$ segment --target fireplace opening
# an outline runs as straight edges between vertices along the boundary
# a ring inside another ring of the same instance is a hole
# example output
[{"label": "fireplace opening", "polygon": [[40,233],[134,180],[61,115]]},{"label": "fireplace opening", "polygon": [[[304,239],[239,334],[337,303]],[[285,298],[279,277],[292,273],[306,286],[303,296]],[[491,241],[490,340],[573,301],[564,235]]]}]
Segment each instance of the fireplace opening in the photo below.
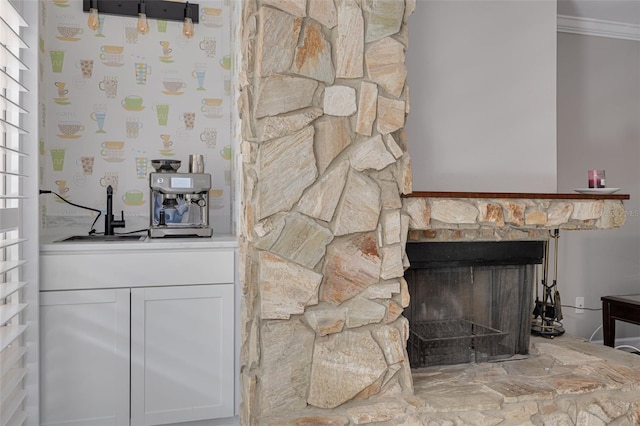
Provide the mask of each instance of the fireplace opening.
[{"label": "fireplace opening", "polygon": [[489,361],[528,353],[531,324],[536,265],[543,262],[545,241],[510,241],[506,242],[419,242],[407,243],[406,250],[411,265],[405,273],[411,297],[410,306],[404,311],[409,321],[410,335],[407,348],[412,369],[436,365]]}]

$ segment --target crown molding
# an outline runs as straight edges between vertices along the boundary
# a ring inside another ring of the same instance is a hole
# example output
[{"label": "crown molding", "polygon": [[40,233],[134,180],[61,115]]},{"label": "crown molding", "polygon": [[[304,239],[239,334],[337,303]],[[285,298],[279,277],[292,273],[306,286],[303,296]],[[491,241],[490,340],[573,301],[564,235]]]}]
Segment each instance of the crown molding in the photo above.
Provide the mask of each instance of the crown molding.
[{"label": "crown molding", "polygon": [[620,22],[594,19],[563,15],[558,15],[557,20],[557,32],[578,34],[629,40],[640,41],[640,25]]}]

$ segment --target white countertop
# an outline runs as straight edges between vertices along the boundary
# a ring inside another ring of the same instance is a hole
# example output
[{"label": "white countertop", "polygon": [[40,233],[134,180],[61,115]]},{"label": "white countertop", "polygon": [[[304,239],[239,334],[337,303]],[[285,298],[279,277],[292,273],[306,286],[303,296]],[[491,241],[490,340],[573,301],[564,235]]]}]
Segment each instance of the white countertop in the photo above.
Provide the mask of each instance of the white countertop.
[{"label": "white countertop", "polygon": [[[201,249],[234,248],[238,246],[237,237],[229,234],[214,235],[210,237],[177,238],[173,237],[167,238],[150,238],[145,236],[144,240],[139,241],[135,240],[101,242],[89,241],[55,242],[62,239],[76,235],[87,235],[86,231],[82,232],[75,232],[68,230],[48,231],[40,235],[40,254],[57,253],[66,253],[94,251],[137,251],[158,250],[167,251],[179,249],[189,249],[196,250]],[[144,236],[144,232],[139,235]]]}]

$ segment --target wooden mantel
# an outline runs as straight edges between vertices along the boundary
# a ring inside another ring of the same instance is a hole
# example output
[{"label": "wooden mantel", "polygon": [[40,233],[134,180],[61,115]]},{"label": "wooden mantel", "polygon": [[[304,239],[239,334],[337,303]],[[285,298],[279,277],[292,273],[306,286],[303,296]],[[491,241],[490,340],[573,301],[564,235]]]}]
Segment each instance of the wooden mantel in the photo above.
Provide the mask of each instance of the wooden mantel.
[{"label": "wooden mantel", "polygon": [[630,199],[630,194],[604,194],[600,193],[596,194],[570,193],[540,193],[496,192],[458,192],[436,191],[416,191],[402,196],[406,198],[414,197],[421,198],[485,198],[489,199],[494,198],[527,199],[560,199],[564,200],[569,199],[606,200],[626,200]]}]

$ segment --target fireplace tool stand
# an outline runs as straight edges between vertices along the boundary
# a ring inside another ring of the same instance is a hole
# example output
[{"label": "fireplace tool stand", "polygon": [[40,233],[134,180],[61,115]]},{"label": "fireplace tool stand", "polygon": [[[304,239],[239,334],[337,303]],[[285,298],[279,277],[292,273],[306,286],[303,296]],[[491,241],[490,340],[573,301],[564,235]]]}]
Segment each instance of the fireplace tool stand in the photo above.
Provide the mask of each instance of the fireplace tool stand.
[{"label": "fireplace tool stand", "polygon": [[558,250],[559,230],[555,229],[551,235],[554,240],[554,275],[552,283],[550,285],[548,272],[549,264],[549,240],[545,244],[545,255],[543,263],[543,276],[541,282],[541,286],[543,294],[541,301],[537,282],[537,267],[536,270],[536,299],[534,305],[531,333],[542,337],[551,338],[562,335],[565,331],[561,322],[563,318],[561,307],[561,302],[557,284]]}]

